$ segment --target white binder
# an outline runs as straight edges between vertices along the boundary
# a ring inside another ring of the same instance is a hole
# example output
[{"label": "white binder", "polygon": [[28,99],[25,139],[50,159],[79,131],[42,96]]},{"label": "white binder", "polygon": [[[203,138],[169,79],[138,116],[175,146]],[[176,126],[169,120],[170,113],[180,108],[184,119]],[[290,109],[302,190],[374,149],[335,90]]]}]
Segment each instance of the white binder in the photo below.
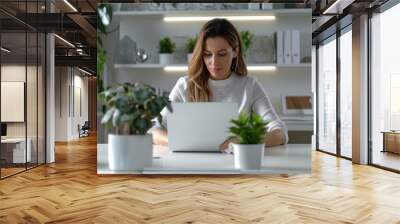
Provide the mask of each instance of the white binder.
[{"label": "white binder", "polygon": [[291,49],[292,59],[292,63],[296,64],[300,64],[300,34],[299,30],[292,30],[291,35]]},{"label": "white binder", "polygon": [[284,62],[284,57],[283,40],[283,31],[279,30],[276,33],[276,52],[277,64],[283,64]]},{"label": "white binder", "polygon": [[284,64],[292,64],[292,58],[291,41],[291,30],[285,30],[284,33]]}]

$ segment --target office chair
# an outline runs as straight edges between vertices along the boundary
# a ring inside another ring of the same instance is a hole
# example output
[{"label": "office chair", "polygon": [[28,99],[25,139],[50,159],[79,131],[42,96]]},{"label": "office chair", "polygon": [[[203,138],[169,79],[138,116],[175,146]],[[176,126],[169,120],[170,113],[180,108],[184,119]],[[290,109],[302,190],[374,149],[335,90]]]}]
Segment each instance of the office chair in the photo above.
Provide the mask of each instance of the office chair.
[{"label": "office chair", "polygon": [[90,128],[89,121],[85,121],[85,123],[80,127],[79,123],[78,126],[79,138],[82,137],[86,137],[90,134],[88,133]]}]

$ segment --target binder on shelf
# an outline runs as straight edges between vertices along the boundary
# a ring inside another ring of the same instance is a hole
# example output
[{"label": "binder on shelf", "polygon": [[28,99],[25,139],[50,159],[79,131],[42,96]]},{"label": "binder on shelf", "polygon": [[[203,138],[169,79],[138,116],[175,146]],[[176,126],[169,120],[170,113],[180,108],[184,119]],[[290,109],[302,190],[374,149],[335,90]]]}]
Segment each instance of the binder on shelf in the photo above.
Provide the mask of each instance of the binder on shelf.
[{"label": "binder on shelf", "polygon": [[276,64],[283,64],[284,62],[284,57],[283,40],[283,31],[279,30],[276,33],[276,51],[277,57],[276,55],[277,60]]},{"label": "binder on shelf", "polygon": [[284,44],[283,42],[284,50],[284,64],[292,64],[292,57],[291,40],[291,30],[285,30],[284,33]]},{"label": "binder on shelf", "polygon": [[300,64],[300,34],[299,30],[292,30],[291,35],[291,45],[292,63],[295,64]]}]

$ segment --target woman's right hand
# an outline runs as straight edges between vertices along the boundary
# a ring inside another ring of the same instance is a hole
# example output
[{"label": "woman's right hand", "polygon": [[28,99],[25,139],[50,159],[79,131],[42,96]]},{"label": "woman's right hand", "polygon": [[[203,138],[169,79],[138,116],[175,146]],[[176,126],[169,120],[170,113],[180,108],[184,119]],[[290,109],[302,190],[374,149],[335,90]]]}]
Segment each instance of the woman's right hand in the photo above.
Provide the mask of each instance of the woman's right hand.
[{"label": "woman's right hand", "polygon": [[232,143],[239,143],[239,140],[235,137],[231,137],[227,139],[220,145],[220,147],[219,148],[221,152],[227,152],[227,151],[229,148],[229,144]]}]

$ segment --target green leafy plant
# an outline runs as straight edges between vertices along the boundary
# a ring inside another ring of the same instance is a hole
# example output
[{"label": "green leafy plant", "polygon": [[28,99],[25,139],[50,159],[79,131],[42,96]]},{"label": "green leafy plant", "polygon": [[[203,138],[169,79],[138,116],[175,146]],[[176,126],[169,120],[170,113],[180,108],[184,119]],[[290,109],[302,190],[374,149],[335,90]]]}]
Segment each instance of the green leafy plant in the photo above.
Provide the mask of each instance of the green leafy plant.
[{"label": "green leafy plant", "polygon": [[229,132],[236,138],[239,140],[239,144],[262,144],[264,141],[266,133],[266,126],[268,123],[263,120],[261,116],[260,116],[255,113],[248,115],[245,113],[241,113],[237,119],[232,119],[231,122],[234,125],[229,128]]},{"label": "green leafy plant", "polygon": [[197,40],[198,37],[197,36],[193,38],[189,38],[186,43],[186,49],[188,53],[193,53]]},{"label": "green leafy plant", "polygon": [[247,51],[251,44],[253,40],[254,36],[255,35],[250,32],[251,31],[245,30],[247,31],[241,31],[240,34],[242,42],[243,55],[245,56]]},{"label": "green leafy plant", "polygon": [[174,42],[168,37],[163,37],[165,38],[160,39],[159,44],[159,53],[173,53],[175,51],[175,47],[176,47]]},{"label": "green leafy plant", "polygon": [[127,83],[123,84],[117,84],[111,87],[109,87],[104,91],[100,93],[100,97],[106,106],[107,110],[102,119],[102,124],[105,124],[108,129],[114,128],[116,134],[135,134],[144,135],[152,126],[152,119],[157,118],[161,125],[162,117],[160,113],[162,109],[166,106],[171,113],[172,111],[171,103],[167,97],[163,96],[157,96],[153,87],[138,83],[133,84]]},{"label": "green leafy plant", "polygon": [[107,29],[108,26],[111,22],[113,14],[113,10],[111,5],[103,3],[102,3],[98,5],[97,12],[97,79],[98,93],[102,92],[104,90],[103,83],[103,79],[102,75],[104,70],[104,66],[106,62],[106,52],[103,46],[102,36],[104,36],[108,34]]}]

